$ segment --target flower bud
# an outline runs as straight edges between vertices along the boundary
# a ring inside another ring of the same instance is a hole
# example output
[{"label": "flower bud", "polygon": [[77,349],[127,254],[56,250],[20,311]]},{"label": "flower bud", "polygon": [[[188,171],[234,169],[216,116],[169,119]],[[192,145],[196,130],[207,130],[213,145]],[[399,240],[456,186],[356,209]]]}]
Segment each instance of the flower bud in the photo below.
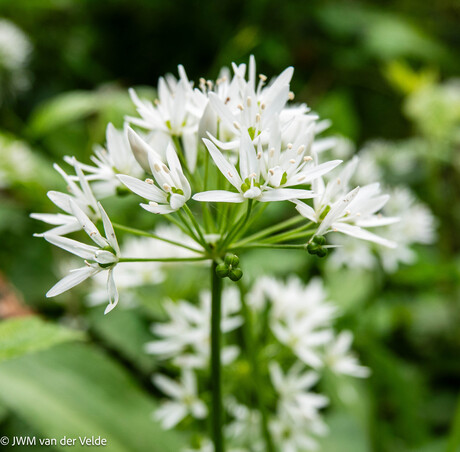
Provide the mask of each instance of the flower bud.
[{"label": "flower bud", "polygon": [[228,275],[231,280],[236,282],[242,278],[243,274],[242,270],[239,268],[234,268],[229,271]]},{"label": "flower bud", "polygon": [[219,277],[224,278],[228,276],[230,271],[228,267],[225,263],[220,263],[222,264],[218,264],[216,268],[216,273]]},{"label": "flower bud", "polygon": [[238,256],[234,255],[229,253],[230,254],[226,254],[224,261],[227,266],[237,267],[239,263],[239,259]]},{"label": "flower bud", "polygon": [[324,245],[326,244],[326,240],[324,236],[316,236],[312,238],[313,242],[319,245]]}]

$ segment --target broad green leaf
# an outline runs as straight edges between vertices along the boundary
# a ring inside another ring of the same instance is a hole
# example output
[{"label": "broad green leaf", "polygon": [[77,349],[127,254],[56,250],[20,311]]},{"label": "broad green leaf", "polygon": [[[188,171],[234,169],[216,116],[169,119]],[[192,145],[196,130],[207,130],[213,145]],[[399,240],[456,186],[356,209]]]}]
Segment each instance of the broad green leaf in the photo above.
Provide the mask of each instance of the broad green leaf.
[{"label": "broad green leaf", "polygon": [[80,339],[84,336],[82,333],[54,324],[50,322],[46,322],[37,317],[23,317],[4,321],[0,323],[0,362],[6,360],[34,352],[52,347],[60,343]]},{"label": "broad green leaf", "polygon": [[[182,444],[176,433],[163,431],[151,418],[155,405],[150,396],[139,388],[128,374],[105,354],[87,345],[77,344],[62,344],[54,349],[0,364],[0,400],[43,437],[52,438],[77,438],[77,444],[71,449],[77,451],[87,451],[88,447],[81,446],[78,441],[78,437],[99,436],[106,438],[111,452],[175,452],[180,450]],[[68,450],[68,447],[57,445],[58,450]]]}]

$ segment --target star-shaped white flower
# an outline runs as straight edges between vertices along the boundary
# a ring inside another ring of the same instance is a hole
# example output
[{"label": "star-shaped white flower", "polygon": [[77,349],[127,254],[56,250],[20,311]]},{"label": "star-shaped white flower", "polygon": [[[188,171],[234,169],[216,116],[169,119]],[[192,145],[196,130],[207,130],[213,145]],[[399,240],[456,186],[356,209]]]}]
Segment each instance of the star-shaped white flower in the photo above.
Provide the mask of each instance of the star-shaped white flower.
[{"label": "star-shaped white flower", "polygon": [[49,242],[73,254],[85,259],[86,266],[78,269],[73,270],[50,289],[46,295],[49,297],[54,297],[74,287],[89,278],[103,271],[107,271],[107,288],[109,296],[109,304],[105,310],[105,314],[109,312],[117,305],[119,297],[115,283],[113,274],[113,270],[118,262],[120,255],[120,251],[113,227],[105,211],[99,202],[98,206],[103,223],[105,233],[105,237],[102,236],[94,224],[88,217],[76,204],[73,200],[69,200],[69,207],[75,217],[83,229],[97,246],[88,245],[69,238],[48,233],[44,234],[44,238]]},{"label": "star-shaped white flower", "polygon": [[160,214],[167,214],[178,210],[190,199],[191,193],[191,188],[189,183],[183,173],[179,159],[175,150],[172,145],[168,145],[166,152],[166,159],[167,165],[163,162],[159,154],[156,152],[131,129],[128,129],[128,137],[132,147],[141,148],[148,156],[150,168],[157,185],[155,185],[154,180],[150,179],[143,181],[128,175],[118,175],[119,180],[132,191],[138,195],[150,201],[148,204],[140,204],[143,208],[153,213]]}]

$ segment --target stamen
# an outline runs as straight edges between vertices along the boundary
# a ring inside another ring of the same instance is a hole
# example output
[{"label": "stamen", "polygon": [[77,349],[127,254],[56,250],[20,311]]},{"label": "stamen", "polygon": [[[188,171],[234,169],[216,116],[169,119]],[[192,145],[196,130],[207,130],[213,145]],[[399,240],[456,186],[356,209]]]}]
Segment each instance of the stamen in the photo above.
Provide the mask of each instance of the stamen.
[{"label": "stamen", "polygon": [[269,150],[269,156],[272,157],[274,156],[275,150],[276,149],[272,148]]},{"label": "stamen", "polygon": [[164,164],[162,166],[164,172],[168,174],[170,173],[170,171],[168,167]]},{"label": "stamen", "polygon": [[206,83],[209,89],[211,90],[213,87],[213,82],[210,80],[209,79]]},{"label": "stamen", "polygon": [[292,143],[288,143],[287,146],[288,149],[291,150],[293,146],[293,144]]},{"label": "stamen", "polygon": [[164,183],[163,185],[163,189],[167,192],[168,192],[172,189],[171,188],[168,184]]},{"label": "stamen", "polygon": [[300,145],[297,151],[298,156],[299,155],[302,154],[305,150],[305,145]]},{"label": "stamen", "polygon": [[291,90],[288,95],[288,99],[292,101],[293,99],[294,101],[295,96],[293,92]]},{"label": "stamen", "polygon": [[273,176],[275,173],[273,169],[270,169],[268,170],[271,175]]},{"label": "stamen", "polygon": [[314,159],[310,156],[305,156],[303,159],[305,162],[311,161]]},{"label": "stamen", "polygon": [[260,160],[262,156],[262,152],[260,151],[258,151],[257,155],[257,159],[259,159]]},{"label": "stamen", "polygon": [[252,98],[249,96],[248,95],[246,102],[248,107],[251,107],[252,102]]},{"label": "stamen", "polygon": [[157,202],[151,201],[150,200],[149,205],[153,207],[158,207],[159,205]]},{"label": "stamen", "polygon": [[228,173],[227,173],[229,177],[233,177],[233,175],[229,170]]},{"label": "stamen", "polygon": [[341,184],[341,180],[339,177],[337,180],[337,184],[340,185]]},{"label": "stamen", "polygon": [[230,97],[227,97],[225,101],[225,105],[226,104],[230,101]]},{"label": "stamen", "polygon": [[251,173],[250,175],[249,173],[249,178],[251,178],[255,179],[257,177],[256,173]]},{"label": "stamen", "polygon": [[302,176],[298,178],[298,182],[301,182],[306,179],[306,176]]},{"label": "stamen", "polygon": [[161,169],[158,163],[155,163],[154,165],[154,169],[156,172],[160,172],[161,170]]},{"label": "stamen", "polygon": [[244,110],[244,108],[242,104],[238,104],[237,107],[239,109],[242,111]]},{"label": "stamen", "polygon": [[144,181],[148,184],[153,185],[154,183],[153,179],[148,178]]},{"label": "stamen", "polygon": [[258,113],[257,113],[255,118],[256,122],[260,122],[261,118],[261,115]]},{"label": "stamen", "polygon": [[259,79],[263,82],[265,82],[267,80],[267,76],[263,74],[259,74]]},{"label": "stamen", "polygon": [[289,163],[294,164],[296,163],[296,160],[295,159],[291,159],[290,158]]},{"label": "stamen", "polygon": [[238,122],[236,120],[235,122],[234,120],[233,125],[237,130],[240,130],[240,126]]},{"label": "stamen", "polygon": [[155,99],[154,102],[155,105],[159,105],[160,103],[159,99]]},{"label": "stamen", "polygon": [[261,103],[260,107],[262,111],[265,110],[266,106],[266,104],[265,103]]}]

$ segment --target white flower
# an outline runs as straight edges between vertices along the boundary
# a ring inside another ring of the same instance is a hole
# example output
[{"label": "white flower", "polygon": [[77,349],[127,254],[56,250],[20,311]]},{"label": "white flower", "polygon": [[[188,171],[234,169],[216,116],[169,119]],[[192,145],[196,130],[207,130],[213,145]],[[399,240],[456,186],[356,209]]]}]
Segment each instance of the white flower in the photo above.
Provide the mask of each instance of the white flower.
[{"label": "white flower", "polygon": [[267,129],[270,125],[280,114],[285,105],[292,95],[289,90],[289,84],[293,74],[293,68],[289,67],[273,80],[270,85],[265,86],[266,76],[259,75],[259,81],[256,87],[256,78],[255,59],[251,55],[248,70],[248,80],[245,79],[246,65],[233,66],[235,74],[234,78],[235,82],[231,84],[233,89],[231,94],[225,92],[225,99],[218,93],[209,93],[209,104],[220,119],[225,129],[223,135],[230,139],[225,142],[219,141],[219,145],[224,149],[234,149],[238,147],[240,134],[243,130],[248,131],[252,139],[256,138],[263,130]]},{"label": "white flower", "polygon": [[350,351],[353,339],[352,333],[348,331],[343,331],[326,347],[325,356],[325,365],[333,371],[337,373],[348,375],[358,378],[367,378],[370,374],[370,370],[366,367],[360,365],[358,360]]},{"label": "white flower", "polygon": [[[73,158],[73,165],[77,174],[79,185],[56,164],[54,166],[64,179],[70,194],[54,191],[49,191],[48,196],[55,205],[65,212],[65,214],[60,213],[56,214],[43,214],[33,213],[29,216],[33,218],[57,226],[46,232],[47,234],[62,235],[77,231],[81,229],[81,224],[75,216],[71,207],[71,201],[77,205],[85,214],[96,221],[100,216],[97,201],[86,178],[85,177],[78,162]],[[44,234],[35,234],[36,236],[40,237]]]},{"label": "white flower", "polygon": [[[97,182],[94,186],[95,191],[101,194],[101,196],[107,196],[113,194],[115,189],[121,184],[116,175],[119,173],[127,174],[132,176],[139,177],[143,174],[143,170],[136,160],[131,150],[127,136],[127,125],[122,131],[118,130],[109,122],[106,131],[106,149],[97,146],[94,152],[96,154],[90,158],[97,166],[87,165],[79,162],[79,165],[83,171],[89,173],[85,178],[91,182],[95,181]],[[64,157],[67,163],[74,165],[75,159],[68,157]]]},{"label": "white flower", "polygon": [[156,410],[154,414],[155,419],[160,421],[163,429],[171,429],[184,419],[188,414],[197,419],[204,419],[207,415],[208,411],[206,406],[203,401],[198,398],[196,377],[193,371],[187,369],[182,372],[181,379],[179,383],[163,375],[158,374],[153,377],[154,384],[164,393],[172,399],[163,403],[161,407]]},{"label": "white flower", "polygon": [[318,417],[319,410],[327,405],[328,401],[327,397],[308,391],[319,381],[319,376],[314,372],[304,370],[304,364],[298,361],[284,374],[279,363],[275,361],[271,361],[269,365],[270,375],[272,383],[279,396],[278,404],[282,406],[282,410],[294,420],[298,420],[302,418],[306,421],[312,420]]},{"label": "white flower", "polygon": [[[200,305],[196,306],[186,301],[175,302],[171,301],[166,302],[164,306],[171,320],[167,323],[157,323],[152,326],[152,332],[160,338],[145,345],[147,352],[158,356],[164,359],[173,358],[173,362],[180,367],[206,368],[209,364],[210,348],[210,333],[211,299],[209,292],[201,292],[200,297]],[[242,318],[236,314],[239,310],[240,304],[238,290],[230,287],[223,292],[221,329],[223,333],[231,332],[242,324]],[[222,351],[222,361],[227,364],[235,359],[238,354],[238,348],[234,346],[225,346]]]},{"label": "white flower", "polygon": [[388,272],[393,272],[397,270],[399,263],[411,264],[416,260],[416,253],[409,247],[415,243],[426,244],[430,244],[434,242],[436,238],[436,222],[434,217],[430,210],[423,204],[417,201],[412,193],[408,189],[402,188],[397,188],[391,191],[391,199],[384,209],[384,213],[391,215],[399,215],[400,221],[385,228],[379,228],[379,234],[383,236],[391,238],[396,241],[398,245],[396,249],[383,249],[378,251],[384,268]]},{"label": "white flower", "polygon": [[314,189],[320,194],[314,200],[314,208],[299,201],[294,201],[300,214],[314,223],[320,223],[315,235],[323,235],[331,231],[340,232],[353,237],[374,242],[390,248],[396,247],[395,242],[381,237],[365,229],[391,224],[397,222],[399,218],[383,217],[379,212],[389,199],[389,195],[381,195],[379,183],[370,184],[363,187],[357,187],[348,192],[349,181],[358,163],[357,156],[352,161],[348,163],[337,178],[330,181],[327,185],[320,179],[315,180]]},{"label": "white flower", "polygon": [[[121,248],[121,255],[132,258],[186,258],[199,256],[199,250],[195,242],[178,228],[171,225],[161,225],[153,232],[159,237],[171,240],[196,249],[196,253],[192,251],[158,239],[146,237],[131,237],[125,240]],[[174,263],[162,262],[133,262],[129,265],[117,266],[117,285],[119,292],[123,294],[125,307],[129,300],[136,305],[136,293],[134,289],[138,287],[163,283],[165,276],[165,270],[169,267],[182,265],[181,262]],[[107,292],[105,288],[105,281],[102,274],[98,274],[93,279],[95,286],[91,291],[88,298],[91,305],[101,304],[107,302]]]},{"label": "white flower", "polygon": [[158,185],[157,187],[152,179],[148,179],[143,181],[128,175],[118,175],[119,180],[136,194],[150,201],[149,204],[140,204],[143,208],[153,213],[162,214],[167,214],[179,210],[191,196],[191,188],[189,182],[185,177],[177,154],[172,145],[168,145],[166,152],[166,157],[167,165],[162,161],[160,156],[144,141],[131,129],[128,129],[128,136],[130,143],[133,148],[141,148],[147,153],[151,171]]},{"label": "white flower", "polygon": [[130,88],[130,95],[142,119],[131,117],[125,118],[131,123],[149,130],[166,134],[172,137],[181,137],[187,163],[191,171],[195,169],[197,154],[197,134],[199,121],[202,116],[205,105],[196,102],[197,97],[193,90],[183,67],[178,65],[180,77],[178,81],[171,74],[165,78],[160,77],[158,85],[158,98],[153,105],[150,101],[139,99],[134,90]]},{"label": "white flower", "polygon": [[120,257],[120,251],[113,227],[106,213],[100,204],[98,204],[104,227],[105,237],[101,235],[96,227],[87,216],[76,204],[73,200],[69,200],[69,205],[71,210],[83,229],[94,242],[98,246],[93,246],[82,243],[75,240],[48,233],[44,234],[44,238],[49,242],[63,249],[84,259],[86,263],[85,267],[73,270],[48,291],[47,297],[54,297],[72,288],[92,276],[103,271],[107,271],[107,289],[109,296],[109,304],[105,310],[105,314],[109,312],[117,305],[119,296],[114,280],[113,271]]},{"label": "white flower", "polygon": [[[262,202],[290,200],[295,198],[302,199],[310,198],[314,196],[313,192],[309,190],[305,190],[285,188],[273,188],[269,186],[271,178],[265,173],[265,181],[261,176],[261,154],[258,155],[250,138],[246,131],[242,131],[240,143],[239,160],[239,173],[231,162],[225,158],[215,145],[209,140],[205,139],[203,140],[210,153],[217,167],[228,181],[236,188],[237,192],[233,192],[224,190],[216,190],[199,193],[193,196],[193,200],[208,202],[222,202],[239,203],[243,202],[247,199],[255,199]],[[294,181],[287,184],[287,179],[282,185],[294,185]],[[316,172],[313,170],[312,176],[315,177]],[[308,174],[303,177],[307,178]]]},{"label": "white flower", "polygon": [[322,361],[321,346],[329,342],[333,337],[331,328],[333,319],[336,313],[336,307],[326,301],[326,297],[321,280],[315,278],[306,287],[298,278],[290,278],[286,284],[275,279],[264,277],[256,285],[248,297],[250,303],[261,308],[264,298],[270,300],[270,326],[273,333],[280,342],[292,350],[295,355],[303,362],[314,367],[321,367]]}]

